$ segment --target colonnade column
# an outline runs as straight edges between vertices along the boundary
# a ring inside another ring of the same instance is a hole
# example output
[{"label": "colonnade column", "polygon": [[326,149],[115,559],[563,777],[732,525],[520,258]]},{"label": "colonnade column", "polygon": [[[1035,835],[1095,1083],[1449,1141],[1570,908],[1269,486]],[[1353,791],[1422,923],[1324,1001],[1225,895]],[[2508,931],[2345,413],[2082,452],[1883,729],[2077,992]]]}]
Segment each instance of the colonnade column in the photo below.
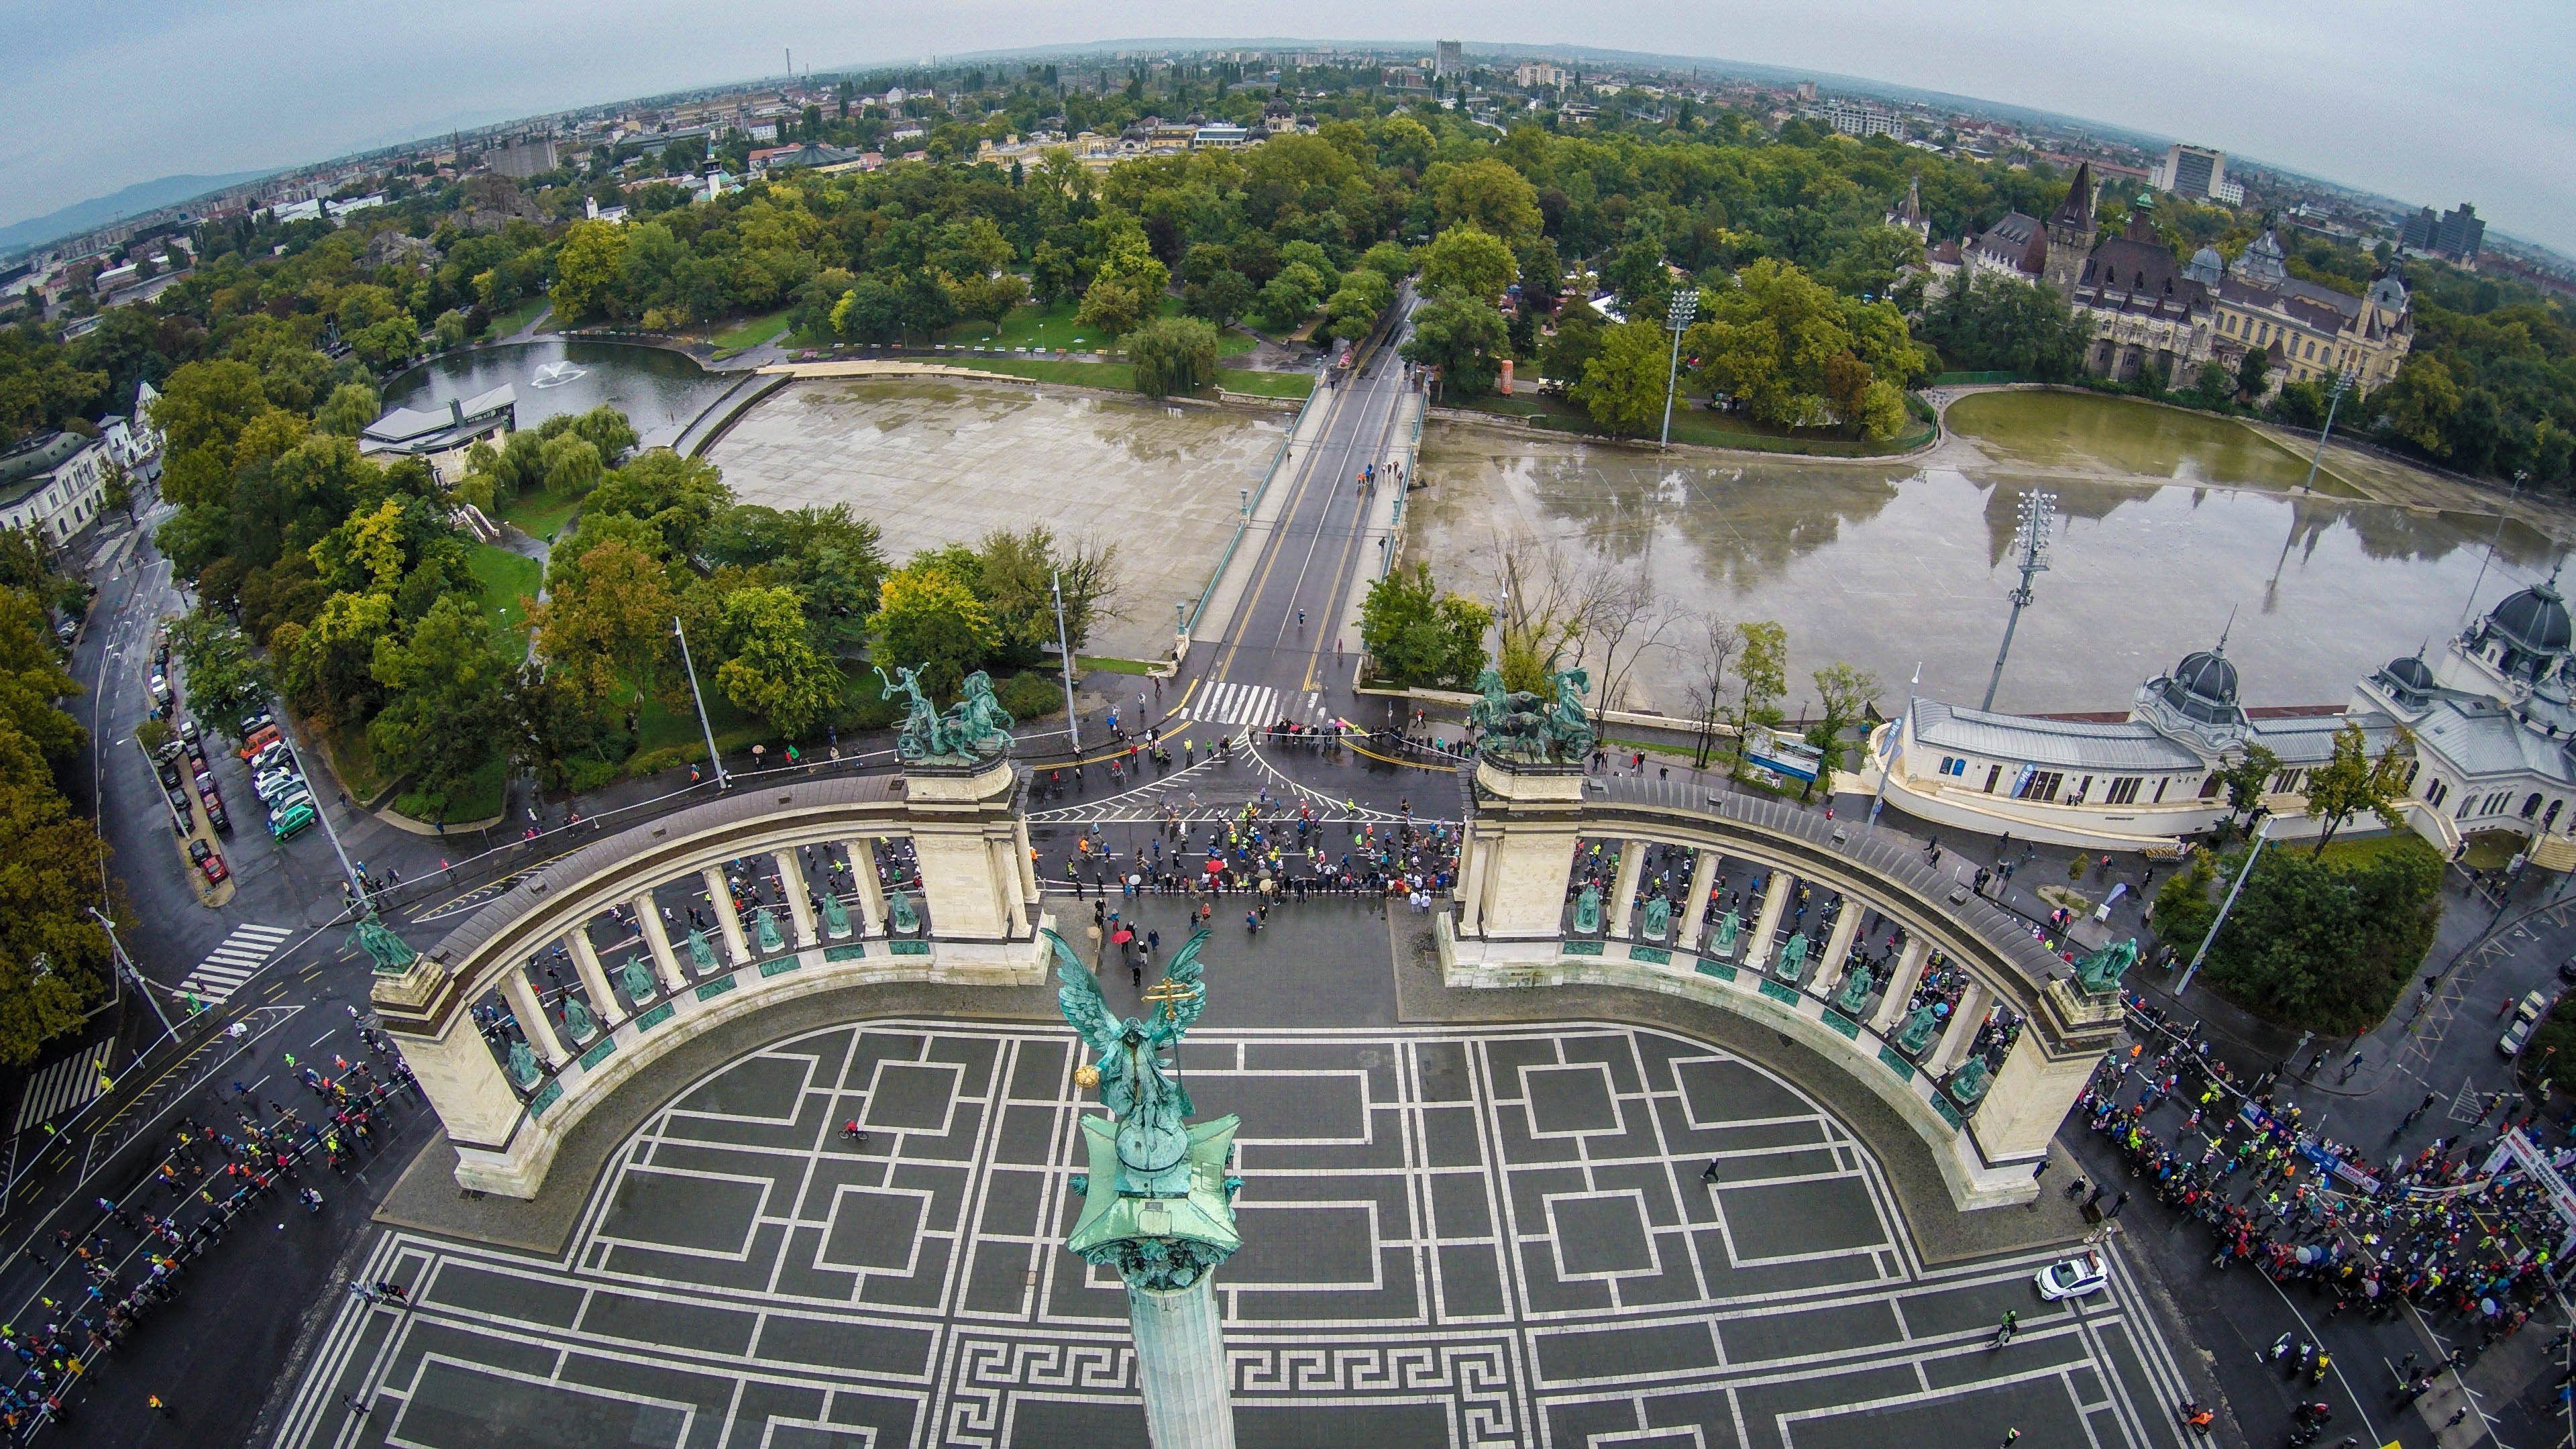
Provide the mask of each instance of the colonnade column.
[{"label": "colonnade column", "polygon": [[658,911],[654,898],[649,891],[636,897],[631,905],[665,991],[676,993],[686,988],[688,982]]},{"label": "colonnade column", "polygon": [[1775,867],[1770,872],[1760,910],[1745,960],[1746,964],[1755,969],[1767,969],[1792,882],[1791,876],[1784,870]]},{"label": "colonnade column", "polygon": [[799,847],[791,846],[773,852],[781,877],[782,890],[789,908],[799,948],[812,948],[819,940],[815,913],[802,867]]},{"label": "colonnade column", "polygon": [[717,919],[730,963],[736,965],[747,963],[752,956],[740,917],[734,906],[730,884],[721,868],[711,865],[702,869],[702,879],[708,894],[711,909]]},{"label": "colonnade column", "polygon": [[576,926],[564,937],[593,1012],[600,1018],[601,1029],[605,1031],[610,1023],[627,1014],[621,1007],[587,931],[587,921]]},{"label": "colonnade column", "polygon": [[542,1063],[551,1070],[571,1059],[545,1012],[524,964],[514,963],[502,973],[500,988],[525,1038]]},{"label": "colonnade column", "polygon": [[1638,840],[1627,840],[1622,843],[1614,879],[1612,911],[1609,917],[1607,934],[1614,938],[1624,938],[1630,934],[1634,911],[1635,895],[1644,857],[1645,843]]},{"label": "colonnade column", "polygon": [[1926,1066],[1937,1076],[1945,1076],[1957,1067],[1977,1035],[1992,1002],[1992,992],[1972,978],[1965,986],[1938,1047]]},{"label": "colonnade column", "polygon": [[1928,944],[1921,937],[1909,936],[1902,948],[1879,1007],[1869,1023],[1874,1030],[1885,1036],[1905,1014],[1908,1001],[1920,980],[1929,952]]},{"label": "colonnade column", "polygon": [[860,935],[865,936],[883,936],[886,932],[886,899],[882,885],[878,878],[873,838],[859,837],[845,841],[860,908]]},{"label": "colonnade column", "polygon": [[1852,947],[1865,911],[1857,900],[1847,893],[1841,899],[1841,905],[1824,949],[1823,958],[1814,988],[1818,994],[1828,996],[1841,985]]},{"label": "colonnade column", "polygon": [[1683,949],[1696,949],[1705,937],[1708,900],[1720,854],[1715,849],[1703,846],[1695,849],[1695,862],[1685,904],[1679,940]]}]

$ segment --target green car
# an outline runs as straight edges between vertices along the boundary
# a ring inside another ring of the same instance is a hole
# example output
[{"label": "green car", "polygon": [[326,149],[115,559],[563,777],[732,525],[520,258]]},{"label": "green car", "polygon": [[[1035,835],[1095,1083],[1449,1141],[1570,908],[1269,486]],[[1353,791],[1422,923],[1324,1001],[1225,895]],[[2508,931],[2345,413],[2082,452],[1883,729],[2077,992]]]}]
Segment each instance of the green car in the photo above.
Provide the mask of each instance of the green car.
[{"label": "green car", "polygon": [[271,815],[270,825],[272,834],[277,841],[284,842],[312,825],[315,819],[314,807],[307,801],[298,801]]}]

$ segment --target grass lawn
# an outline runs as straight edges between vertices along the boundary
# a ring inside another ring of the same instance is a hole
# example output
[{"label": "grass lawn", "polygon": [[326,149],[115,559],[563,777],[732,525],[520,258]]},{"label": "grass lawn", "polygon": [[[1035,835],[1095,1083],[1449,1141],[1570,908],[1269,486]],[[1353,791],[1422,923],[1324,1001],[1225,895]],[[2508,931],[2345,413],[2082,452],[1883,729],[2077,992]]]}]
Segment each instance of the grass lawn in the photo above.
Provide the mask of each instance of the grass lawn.
[{"label": "grass lawn", "polygon": [[1312,393],[1316,379],[1312,373],[1287,373],[1219,368],[1217,372],[1217,385],[1223,389],[1240,393],[1281,398],[1305,398]]},{"label": "grass lawn", "polygon": [[971,355],[940,359],[948,365],[1069,385],[1085,386],[1132,393],[1135,386],[1132,366],[1125,363],[1073,362],[1033,358],[976,356]]},{"label": "grass lawn", "polygon": [[[1896,438],[1877,444],[1766,427],[1743,418],[1702,408],[1677,406],[1672,417],[1672,440],[1689,444],[1819,456],[1879,456],[1917,446],[1930,436],[1930,429],[1918,424]],[[1512,418],[1545,428],[1579,434],[1598,433],[1584,409],[1568,399],[1518,392],[1509,398],[1495,395],[1443,403]]]},{"label": "grass lawn", "polygon": [[579,509],[582,500],[543,490],[523,494],[500,510],[501,519],[533,537],[553,540]]},{"label": "grass lawn", "polygon": [[[656,698],[648,698],[641,715],[638,753],[661,749],[694,747],[702,757],[705,736],[693,706],[684,705],[675,711]],[[714,688],[712,678],[702,677],[708,721],[714,730],[719,748],[728,751],[740,750],[770,737],[766,725],[737,709]]]},{"label": "grass lawn", "polygon": [[524,301],[494,317],[487,327],[485,336],[491,338],[507,337],[525,327],[549,306],[549,299],[542,295]]},{"label": "grass lawn", "polygon": [[785,332],[789,324],[789,310],[784,309],[766,315],[745,319],[728,330],[714,335],[710,340],[720,358],[767,343]]},{"label": "grass lawn", "polygon": [[542,582],[542,567],[534,560],[491,545],[475,545],[469,553],[468,567],[480,587],[482,606],[491,619],[497,643],[514,657],[523,657],[526,643],[521,628],[529,604],[535,599]]},{"label": "grass lawn", "polygon": [[1157,666],[1151,662],[1107,657],[1076,655],[1076,672],[1093,670],[1140,676],[1150,674]]},{"label": "grass lawn", "polygon": [[[1115,340],[1075,321],[1078,302],[1066,297],[1044,308],[1030,302],[1013,310],[996,329],[978,320],[957,324],[939,339],[952,347],[980,345],[1005,349],[1029,348],[1102,350],[1113,345]],[[1242,355],[1258,345],[1256,339],[1232,329],[1220,329],[1218,348],[1219,357]],[[1166,297],[1161,316],[1185,316],[1177,299]]]}]

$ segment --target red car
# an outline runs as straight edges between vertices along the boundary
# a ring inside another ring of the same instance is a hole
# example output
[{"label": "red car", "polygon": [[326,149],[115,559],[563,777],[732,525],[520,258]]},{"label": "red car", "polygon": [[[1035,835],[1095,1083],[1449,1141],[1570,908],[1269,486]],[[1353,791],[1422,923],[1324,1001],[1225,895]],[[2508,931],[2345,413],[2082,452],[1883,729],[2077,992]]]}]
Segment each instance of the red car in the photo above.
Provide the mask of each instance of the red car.
[{"label": "red car", "polygon": [[210,885],[223,881],[228,876],[228,870],[222,857],[218,854],[211,855],[201,863],[201,869]]}]

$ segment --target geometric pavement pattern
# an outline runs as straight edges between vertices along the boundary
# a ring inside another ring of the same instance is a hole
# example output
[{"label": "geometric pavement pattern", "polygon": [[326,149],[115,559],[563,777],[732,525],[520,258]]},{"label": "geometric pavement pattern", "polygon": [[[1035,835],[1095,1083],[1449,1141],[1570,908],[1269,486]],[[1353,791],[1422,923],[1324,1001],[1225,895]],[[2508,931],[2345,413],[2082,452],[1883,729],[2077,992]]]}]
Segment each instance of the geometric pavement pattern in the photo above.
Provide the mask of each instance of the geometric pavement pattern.
[{"label": "geometric pavement pattern", "polygon": [[[2016,1426],[2025,1445],[2181,1449],[2171,1410],[2185,1386],[2118,1252],[2110,1291],[2079,1304],[2040,1304],[2029,1280],[2048,1254],[1924,1269],[1870,1153],[1819,1104],[1759,1064],[1672,1032],[1603,1023],[1552,1027],[1206,1032],[1183,1043],[1180,1066],[1201,1115],[1238,1112],[1243,1250],[1216,1274],[1242,1444],[1698,1446],[1702,1449],[1988,1449]],[[721,1067],[684,1092],[623,1147],[559,1261],[402,1231],[384,1234],[361,1271],[410,1285],[413,1311],[344,1303],[282,1425],[280,1445],[844,1446],[1144,1443],[1118,1280],[1062,1250],[1075,1211],[1076,1045],[1066,1031],[874,1021],[811,1032]],[[1989,1347],[2004,1309],[2021,1312],[2016,1342]]]}]

